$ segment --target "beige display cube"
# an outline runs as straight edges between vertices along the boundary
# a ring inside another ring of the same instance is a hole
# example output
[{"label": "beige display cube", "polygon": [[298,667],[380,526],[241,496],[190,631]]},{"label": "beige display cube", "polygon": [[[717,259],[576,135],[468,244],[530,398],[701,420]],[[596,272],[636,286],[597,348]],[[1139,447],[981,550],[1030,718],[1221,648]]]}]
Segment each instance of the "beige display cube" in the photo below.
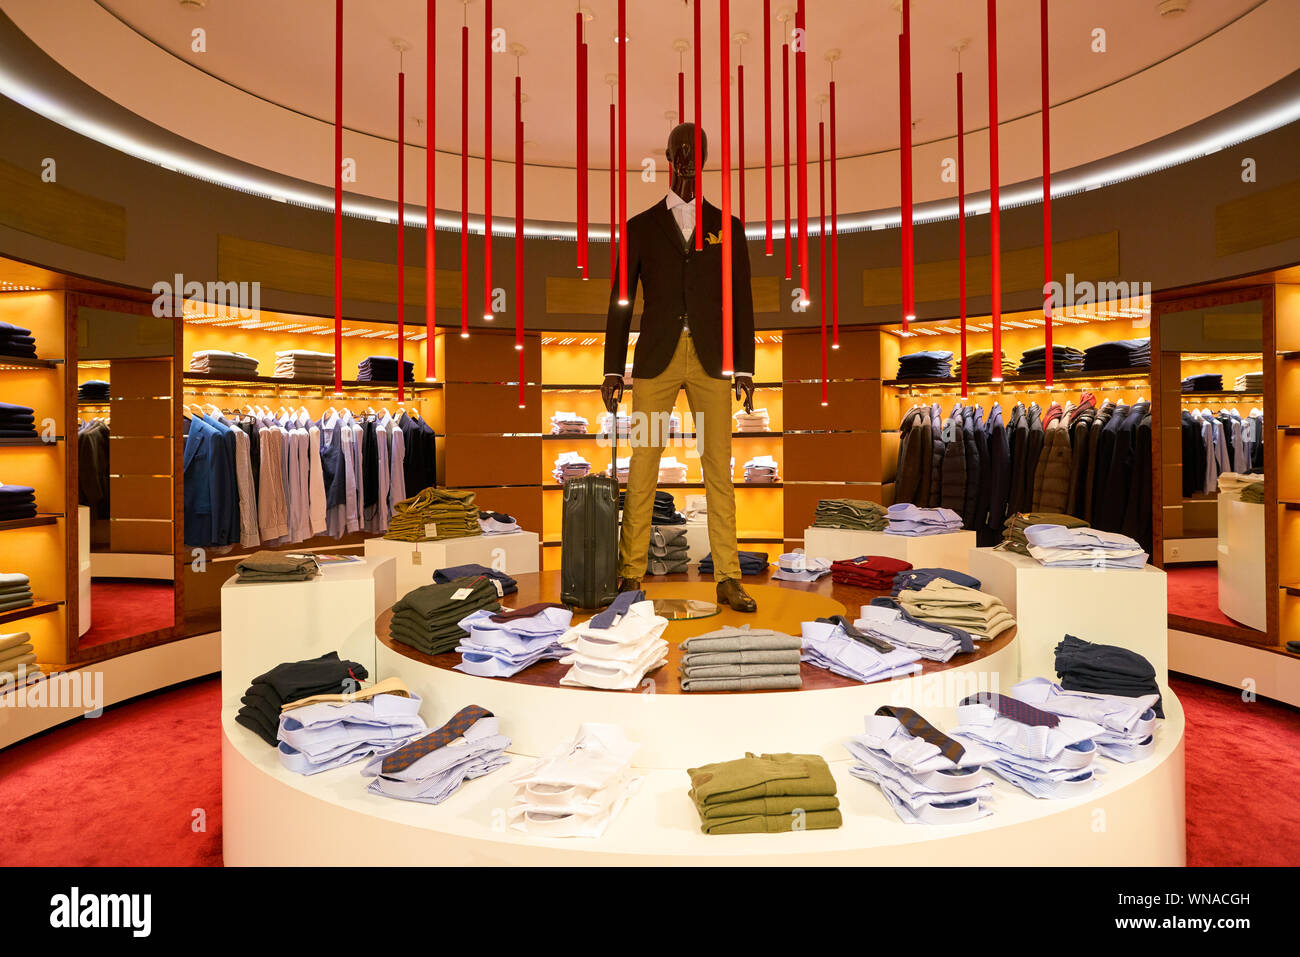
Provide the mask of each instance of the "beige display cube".
[{"label": "beige display cube", "polygon": [[863,555],[889,557],[908,562],[915,568],[941,567],[966,573],[969,553],[975,548],[976,536],[974,532],[965,530],[925,536],[911,536],[891,535],[884,532],[814,527],[807,527],[804,532],[804,551],[808,557],[835,560],[854,558]]},{"label": "beige display cube", "polygon": [[363,550],[368,558],[394,558],[396,566],[396,596],[400,598],[416,588],[431,584],[433,574],[437,569],[473,563],[479,564],[511,576],[539,572],[539,538],[536,533],[522,531],[513,533],[474,536],[422,542],[405,542],[379,538],[366,539]]},{"label": "beige display cube", "polygon": [[1167,585],[1165,572],[1148,564],[1140,569],[1049,568],[1030,557],[1003,550],[977,548],[970,551],[968,572],[981,581],[981,590],[1001,598],[1016,619],[1021,679],[1043,676],[1055,679],[1054,649],[1067,633],[1093,643],[1125,647],[1144,655],[1156,670],[1156,681],[1164,687],[1168,681]]},{"label": "beige display cube", "polygon": [[1220,610],[1228,617],[1241,624],[1260,631],[1266,631],[1266,585],[1265,506],[1261,503],[1249,503],[1220,496],[1218,500],[1218,538],[1217,542],[1218,602]]}]

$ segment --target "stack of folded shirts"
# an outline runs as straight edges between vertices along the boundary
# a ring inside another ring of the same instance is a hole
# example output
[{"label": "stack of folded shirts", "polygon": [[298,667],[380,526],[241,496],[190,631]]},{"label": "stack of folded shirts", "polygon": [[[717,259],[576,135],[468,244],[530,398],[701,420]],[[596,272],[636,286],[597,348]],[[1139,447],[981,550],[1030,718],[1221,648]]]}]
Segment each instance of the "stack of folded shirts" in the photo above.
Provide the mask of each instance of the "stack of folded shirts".
[{"label": "stack of folded shirts", "polygon": [[562,483],[572,478],[587,476],[591,470],[591,465],[579,453],[570,451],[562,453],[557,457],[554,463],[552,474],[557,483]]},{"label": "stack of folded shirts", "polygon": [[[769,558],[766,552],[747,551],[741,550],[738,554],[739,562],[742,575],[754,575],[762,573],[769,566]],[[713,575],[714,567],[710,551],[699,563],[698,570],[701,575]]]},{"label": "stack of folded shirts", "polygon": [[495,581],[500,585],[500,595],[512,594],[518,591],[517,581],[504,572],[475,563],[468,563],[457,566],[451,566],[433,571],[433,583],[446,584],[461,578],[486,577]]},{"label": "stack of folded shirts", "polygon": [[453,579],[446,583],[435,583],[412,590],[394,604],[390,627],[390,637],[427,655],[435,655],[452,651],[465,636],[459,622],[476,610],[484,609],[495,612],[499,610],[500,584],[486,575]]},{"label": "stack of folded shirts", "polygon": [[748,484],[772,484],[779,481],[778,464],[774,457],[770,455],[758,455],[744,463],[744,481]]},{"label": "stack of folded shirts", "polygon": [[938,624],[913,618],[895,598],[874,598],[870,604],[861,606],[859,619],[853,623],[858,631],[870,634],[894,646],[911,649],[927,660],[945,662],[958,653],[968,653],[974,651],[974,640],[968,632],[955,626]]},{"label": "stack of folded shirts", "polygon": [[1122,534],[1090,528],[1067,528],[1061,525],[1039,524],[1025,528],[1025,536],[1029,543],[1029,555],[1046,567],[1087,567],[1096,569],[1115,568],[1143,568],[1147,561],[1147,554],[1136,540]]},{"label": "stack of folded shirts", "polygon": [[922,508],[906,503],[897,503],[887,508],[889,523],[884,530],[886,534],[906,536],[922,536],[960,531],[962,527],[962,520],[960,515],[948,508]]},{"label": "stack of folded shirts", "polygon": [[1230,500],[1240,500],[1244,489],[1248,486],[1259,481],[1257,476],[1233,472],[1221,472],[1217,480],[1219,497]]},{"label": "stack of folded shirts", "polygon": [[1264,504],[1264,494],[1265,486],[1262,481],[1256,481],[1243,488],[1240,494],[1241,501],[1247,503],[1260,504]]},{"label": "stack of folded shirts", "polygon": [[[966,357],[966,377],[968,382],[990,381],[992,378],[994,353],[990,350],[978,350],[980,351],[969,352]],[[1000,351],[1001,368],[1004,372],[1008,370],[1007,358],[1005,351]],[[961,365],[959,361],[954,377],[961,377]]]},{"label": "stack of folded shirts", "polygon": [[[616,416],[606,412],[601,414],[598,421],[599,433],[603,435],[611,435],[616,421],[619,438],[625,437],[630,433],[631,425],[631,416],[624,412],[619,412]],[[554,435],[556,422],[556,417],[566,413],[557,413],[552,419],[552,429]],[[586,420],[583,419],[583,430],[586,430]],[[573,414],[574,419],[582,418]]]},{"label": "stack of folded shirts", "polygon": [[856,762],[849,770],[853,776],[877,784],[899,818],[906,823],[951,824],[971,822],[992,813],[988,803],[994,782],[980,767],[985,759],[996,757],[980,745],[965,747],[948,737],[910,708],[884,705],[865,719],[865,733],[847,740],[844,745]]},{"label": "stack of folded shirts", "polygon": [[316,352],[308,350],[285,350],[276,352],[274,378],[307,379],[333,379],[335,373],[333,353]]},{"label": "stack of folded shirts", "polygon": [[23,608],[31,604],[32,592],[31,580],[21,572],[0,572],[0,612],[10,611],[16,608]]},{"label": "stack of folded shirts", "polygon": [[701,820],[701,830],[708,834],[772,833],[839,828],[842,824],[835,782],[825,761],[820,755],[787,753],[755,755],[749,752],[744,758],[687,769],[692,785],[689,793]]},{"label": "stack of folded shirts", "polygon": [[309,775],[340,767],[401,746],[428,729],[419,714],[421,699],[409,691],[400,678],[390,678],[364,691],[346,694],[317,695],[285,704],[281,712],[278,729],[280,761],[289,771]]},{"label": "stack of folded shirts", "polygon": [[[686,517],[676,509],[674,496],[670,492],[657,490],[654,495],[654,501],[652,515],[652,526],[669,525],[682,525],[687,523]],[[619,491],[619,510],[623,511],[625,504],[625,491]]]},{"label": "stack of folded shirts", "polygon": [[466,633],[455,649],[463,657],[455,669],[475,676],[509,678],[539,661],[560,659],[568,653],[558,640],[570,626],[572,613],[566,606],[553,603],[537,603],[516,609],[506,609],[496,612],[477,610],[459,621],[458,627]]},{"label": "stack of folded shirts", "polygon": [[478,518],[481,531],[486,535],[515,533],[521,531],[520,527],[514,517],[502,512],[479,511]]},{"label": "stack of folded shirts", "polygon": [[550,418],[551,425],[550,434],[554,435],[575,434],[587,434],[589,421],[584,417],[572,412],[556,411]]},{"label": "stack of folded shirts", "polygon": [[1098,749],[1093,739],[1105,730],[1090,721],[1051,713],[1011,696],[981,691],[963,700],[957,708],[957,726],[950,734],[962,747],[970,749],[982,747],[992,752],[992,760],[982,761],[984,767],[1037,798],[1062,799],[1077,797],[1091,793],[1099,782],[1094,764]]},{"label": "stack of folded shirts", "polygon": [[630,456],[628,457],[621,457],[616,459],[616,480],[621,484],[627,484],[630,468]]},{"label": "stack of folded shirts", "polygon": [[923,351],[899,357],[897,379],[936,379],[949,378],[951,373],[951,361],[954,354],[950,351]]},{"label": "stack of folded shirts", "polygon": [[[1085,353],[1069,346],[1053,345],[1053,374],[1081,371],[1084,367]],[[1025,351],[1022,356],[1015,374],[1021,377],[1036,377],[1046,375],[1046,346],[1038,346]]]},{"label": "stack of folded shirts", "polygon": [[368,787],[368,792],[391,798],[438,805],[456,792],[465,781],[483,776],[509,763],[506,751],[512,741],[499,732],[498,719],[489,711],[476,705],[470,705],[460,710],[444,725],[410,740],[401,747],[373,758],[362,768],[361,775],[374,778]]},{"label": "stack of folded shirts", "polygon": [[1015,626],[1015,620],[1000,598],[938,577],[919,590],[905,589],[899,592],[896,600],[910,615],[923,622],[954,626],[967,632],[976,640],[991,640],[1007,629]]},{"label": "stack of folded shirts", "polygon": [[821,527],[876,531],[884,530],[888,522],[888,515],[884,506],[878,503],[864,500],[848,499],[820,499],[816,507],[813,527]]},{"label": "stack of folded shirts", "polygon": [[1130,763],[1150,757],[1155,748],[1154,737],[1158,719],[1155,708],[1160,696],[1152,694],[1130,697],[1106,694],[1068,691],[1044,676],[1025,680],[1013,686],[1011,692],[1013,697],[1053,714],[1077,718],[1094,723],[1103,729],[1093,740],[1102,756],[1123,763]]},{"label": "stack of folded shirts", "polygon": [[1124,340],[1099,344],[1084,350],[1083,371],[1111,370],[1115,371],[1133,368],[1150,367],[1150,341],[1148,337],[1143,339]]},{"label": "stack of folded shirts", "polygon": [[770,417],[766,408],[756,409],[752,412],[747,412],[743,409],[735,413],[733,417],[735,424],[735,432],[768,432],[770,427]]},{"label": "stack of folded shirts", "polygon": [[1223,392],[1223,380],[1221,374],[1204,373],[1185,377],[1181,381],[1181,393]]},{"label": "stack of folded shirts", "polygon": [[281,712],[285,704],[317,695],[345,694],[355,690],[359,682],[369,677],[366,668],[357,662],[340,659],[337,652],[328,652],[318,658],[280,664],[254,679],[241,700],[242,706],[235,718],[236,722],[252,730],[272,747],[278,747],[278,733]]},{"label": "stack of folded shirts", "polygon": [[1088,522],[1070,515],[1044,512],[1014,513],[1004,523],[1003,540],[1000,547],[1023,555],[1029,556],[1029,543],[1025,535],[1025,529],[1033,525],[1046,524],[1057,525],[1067,528],[1088,528]]},{"label": "stack of folded shirts", "polygon": [[102,380],[88,380],[78,385],[78,401],[86,402],[107,401],[110,397],[110,382]]},{"label": "stack of folded shirts", "polygon": [[219,350],[203,350],[192,353],[189,372],[236,379],[257,376],[259,363],[257,359],[242,353],[230,352]]},{"label": "stack of folded shirts", "polygon": [[35,438],[37,434],[35,429],[34,414],[33,408],[9,403],[0,402],[0,438]]},{"label": "stack of folded shirts", "polygon": [[648,553],[647,574],[651,576],[659,576],[671,574],[686,574],[689,563],[689,552],[686,529],[678,524],[668,526],[652,526]]},{"label": "stack of folded shirts", "polygon": [[745,625],[740,627],[728,626],[687,639],[680,646],[683,653],[680,674],[681,689],[687,692],[710,691],[743,691],[800,688],[801,638],[779,632]]},{"label": "stack of folded shirts", "polygon": [[942,579],[952,583],[979,590],[981,584],[979,580],[967,574],[949,569],[937,568],[914,568],[900,572],[896,576],[891,591],[892,596],[896,597],[904,590],[918,590],[923,588],[935,579]]},{"label": "stack of folded shirts", "polygon": [[[1134,651],[1116,646],[1094,644],[1067,634],[1055,649],[1055,670],[1065,690],[1133,697],[1160,693],[1155,680],[1155,669],[1145,657]],[[1164,718],[1161,701],[1157,701],[1153,706],[1157,716]]]},{"label": "stack of folded shirts", "polygon": [[482,531],[478,519],[478,511],[475,501],[475,493],[471,491],[429,487],[411,497],[396,503],[385,539],[413,542],[480,535]]},{"label": "stack of folded shirts", "polygon": [[804,552],[782,553],[775,564],[776,568],[771,577],[776,580],[800,582],[814,582],[831,572],[832,562],[824,558],[807,556]]},{"label": "stack of folded shirts", "polygon": [[668,624],[667,619],[655,614],[652,601],[645,600],[644,591],[621,592],[610,606],[587,621],[569,629],[560,640],[572,652],[561,661],[572,666],[560,683],[612,690],[626,690],[638,687],[645,674],[662,666],[666,662],[667,644],[661,637]]},{"label": "stack of folded shirts", "polygon": [[623,729],[616,724],[583,723],[573,739],[539,760],[511,781],[515,788],[514,802],[506,813],[513,828],[537,836],[552,838],[583,837],[601,837],[643,779],[632,772],[631,759],[640,746],[628,740]]},{"label": "stack of folded shirts", "polygon": [[1246,373],[1238,376],[1235,381],[1234,390],[1246,392],[1262,392],[1264,384],[1263,371]]},{"label": "stack of folded shirts", "polygon": [[0,356],[19,358],[36,358],[35,340],[30,330],[5,322],[0,322]]},{"label": "stack of folded shirts", "polygon": [[803,654],[802,660],[845,677],[866,683],[920,673],[919,654],[911,649],[897,646],[860,630],[841,615],[801,624]]},{"label": "stack of folded shirts", "polygon": [[24,632],[9,634],[0,634],[0,693],[26,684],[30,681],[42,676],[42,671],[35,665],[36,657],[30,635]]},{"label": "stack of folded shirts", "polygon": [[[395,357],[387,356],[368,356],[359,363],[357,381],[397,382],[398,370],[398,361]],[[414,381],[413,360],[404,360],[402,365],[404,382],[410,383]]]},{"label": "stack of folded shirts", "polygon": [[13,485],[0,485],[0,522],[11,521],[32,518],[36,516],[36,507],[33,487]]},{"label": "stack of folded shirts", "polygon": [[831,564],[832,582],[876,590],[891,590],[899,573],[910,570],[912,566],[908,562],[884,556],[860,556],[856,558],[839,560]]},{"label": "stack of folded shirts", "polygon": [[686,495],[686,505],[685,514],[688,520],[694,522],[703,522],[707,520],[707,495],[694,494],[696,495]]},{"label": "stack of folded shirts", "polygon": [[680,484],[687,482],[687,467],[685,463],[681,462],[674,456],[662,457],[659,464],[658,482],[665,484]]},{"label": "stack of folded shirts", "polygon": [[266,583],[277,582],[298,582],[310,580],[319,574],[319,567],[316,557],[311,554],[294,554],[264,550],[260,550],[240,560],[236,567],[237,583],[258,582]]}]

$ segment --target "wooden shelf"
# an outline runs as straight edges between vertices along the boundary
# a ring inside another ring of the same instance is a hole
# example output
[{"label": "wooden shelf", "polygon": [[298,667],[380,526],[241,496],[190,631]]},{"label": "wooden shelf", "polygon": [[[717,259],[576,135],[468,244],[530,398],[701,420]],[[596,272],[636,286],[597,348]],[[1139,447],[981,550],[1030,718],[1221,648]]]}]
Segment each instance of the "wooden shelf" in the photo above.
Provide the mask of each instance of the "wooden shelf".
[{"label": "wooden shelf", "polygon": [[0,438],[0,447],[45,446],[54,446],[58,443],[64,441],[64,436],[56,436],[49,440],[37,436],[32,438]]},{"label": "wooden shelf", "polygon": [[0,521],[0,531],[55,524],[58,520],[64,517],[63,513],[44,513],[32,518]]},{"label": "wooden shelf", "polygon": [[1294,597],[1300,597],[1300,583],[1293,584],[1284,584],[1279,587],[1287,594]]},{"label": "wooden shelf", "polygon": [[[603,439],[610,440],[611,436],[606,433],[570,433],[566,434],[542,434],[542,439],[548,441],[576,440],[574,441]],[[781,431],[740,432],[732,432],[732,438],[765,437],[782,437],[785,433]],[[671,433],[665,438],[672,439],[698,438],[698,433],[694,432]],[[628,440],[628,436],[620,434],[619,439],[620,446]]]},{"label": "wooden shelf", "polygon": [[49,359],[14,357],[0,355],[0,371],[12,371],[36,369],[51,369],[56,368],[64,363],[64,359]]},{"label": "wooden shelf", "polygon": [[[542,391],[572,391],[599,392],[601,388],[600,384],[581,383],[581,384],[569,383],[565,384],[541,384]],[[766,381],[753,383],[756,389],[778,389],[783,387],[783,382]],[[625,384],[624,391],[629,393],[634,388],[633,384]]]},{"label": "wooden shelf", "polygon": [[1180,393],[1184,401],[1195,400],[1202,398],[1258,397],[1263,398],[1263,391],[1246,391],[1224,390],[1225,391],[1203,392],[1184,392]]},{"label": "wooden shelf", "polygon": [[[238,378],[203,373],[185,372],[182,379],[186,383],[198,383],[228,387],[251,386],[272,386],[292,388],[314,388],[333,389],[334,379],[306,378],[280,378],[268,376],[257,376]],[[397,393],[398,382],[380,382],[345,379],[342,383],[344,388],[386,393]],[[405,384],[405,391],[413,393],[441,389],[444,383],[418,380]]]},{"label": "wooden shelf", "polygon": [[[783,487],[783,482],[765,483],[749,483],[733,480],[733,487],[737,489],[762,489],[779,488]],[[705,489],[705,482],[671,483],[656,483],[656,489]],[[563,484],[550,482],[543,484],[542,489],[547,490],[563,490]],[[620,488],[626,488],[627,482],[620,483]]]},{"label": "wooden shelf", "polygon": [[[1061,373],[1054,377],[1054,385],[1065,383],[1085,383],[1103,380],[1146,380],[1150,378],[1150,370],[1138,371],[1131,368],[1109,371],[1094,371],[1083,373]],[[884,386],[904,388],[913,387],[931,387],[950,388],[955,385],[960,387],[961,382],[959,377],[946,378],[890,379],[882,381]],[[989,380],[967,380],[968,387],[976,386],[981,387],[989,386],[1010,387],[1014,392],[1014,387],[1024,385],[1046,385],[1045,377],[1022,378],[1014,376],[1006,376],[1000,383]]]},{"label": "wooden shelf", "polygon": [[1279,358],[1289,361],[1300,359],[1300,351],[1287,351],[1285,352],[1281,352],[1277,354]]},{"label": "wooden shelf", "polygon": [[65,603],[59,599],[51,601],[36,599],[32,605],[23,608],[0,612],[0,624],[7,623],[32,617],[51,613],[55,611]]}]

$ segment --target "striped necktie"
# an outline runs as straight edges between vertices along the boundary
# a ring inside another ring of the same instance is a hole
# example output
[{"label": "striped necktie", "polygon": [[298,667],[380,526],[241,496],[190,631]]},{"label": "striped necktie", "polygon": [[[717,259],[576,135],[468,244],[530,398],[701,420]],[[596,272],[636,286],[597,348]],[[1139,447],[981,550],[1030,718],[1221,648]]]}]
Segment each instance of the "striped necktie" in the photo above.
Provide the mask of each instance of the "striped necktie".
[{"label": "striped necktie", "polygon": [[493,716],[491,712],[476,705],[471,705],[462,709],[443,726],[415,740],[391,753],[384,758],[382,765],[382,774],[395,774],[405,769],[424,756],[444,747],[462,735],[480,719]]},{"label": "striped necktie", "polygon": [[920,738],[938,747],[942,755],[955,763],[959,761],[965,752],[964,746],[941,732],[912,709],[903,707],[881,706],[874,714],[894,716],[912,736]]},{"label": "striped necktie", "polygon": [[969,696],[961,701],[961,705],[978,703],[987,705],[1001,715],[1023,724],[1032,726],[1055,727],[1059,725],[1059,716],[1032,706],[1015,698],[1000,694],[988,692],[981,692]]}]

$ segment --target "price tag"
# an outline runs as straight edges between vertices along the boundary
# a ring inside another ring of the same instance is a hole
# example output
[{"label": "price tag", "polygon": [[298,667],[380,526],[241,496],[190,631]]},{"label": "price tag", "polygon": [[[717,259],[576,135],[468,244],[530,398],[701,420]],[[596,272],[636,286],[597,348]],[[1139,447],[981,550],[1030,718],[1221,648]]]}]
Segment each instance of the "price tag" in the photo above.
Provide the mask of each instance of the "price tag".
[{"label": "price tag", "polygon": [[502,583],[498,580],[494,578],[489,579],[496,590],[498,597],[503,597],[504,593]]},{"label": "price tag", "polygon": [[472,588],[461,588],[451,595],[451,600],[457,600],[455,601],[463,600],[472,594]]},{"label": "price tag", "polygon": [[423,561],[423,556],[421,551],[417,548],[411,552],[411,561],[413,565],[422,565]]},{"label": "price tag", "polygon": [[425,528],[425,538],[437,538],[437,530],[436,523],[426,523]]}]

